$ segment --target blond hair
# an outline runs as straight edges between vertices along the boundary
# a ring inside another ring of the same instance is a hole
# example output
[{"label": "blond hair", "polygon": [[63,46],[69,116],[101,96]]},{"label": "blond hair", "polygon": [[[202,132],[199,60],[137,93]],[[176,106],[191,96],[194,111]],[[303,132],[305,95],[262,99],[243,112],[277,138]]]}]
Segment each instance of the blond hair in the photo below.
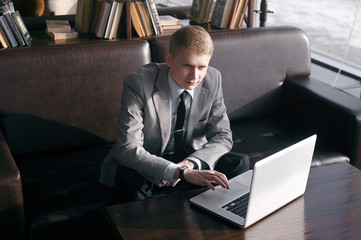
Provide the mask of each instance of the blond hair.
[{"label": "blond hair", "polygon": [[181,28],[172,34],[171,38],[169,42],[169,52],[173,59],[176,55],[177,51],[183,48],[190,50],[197,54],[203,54],[212,56],[214,49],[213,42],[210,36],[207,31],[203,28],[199,26],[194,25],[190,25]]}]

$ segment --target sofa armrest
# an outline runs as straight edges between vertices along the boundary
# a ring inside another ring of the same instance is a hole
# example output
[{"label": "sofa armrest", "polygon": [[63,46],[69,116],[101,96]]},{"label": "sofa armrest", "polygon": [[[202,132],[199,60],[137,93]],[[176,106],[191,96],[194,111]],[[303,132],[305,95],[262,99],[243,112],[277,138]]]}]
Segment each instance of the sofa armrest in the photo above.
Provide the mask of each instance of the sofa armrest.
[{"label": "sofa armrest", "polygon": [[283,93],[284,101],[287,113],[298,118],[298,123],[301,123],[300,127],[306,129],[311,129],[318,134],[318,144],[328,149],[335,149],[344,154],[350,158],[350,163],[361,169],[361,100],[326,84],[314,79],[306,78],[296,78],[286,80],[283,85],[284,89]]},{"label": "sofa armrest", "polygon": [[1,130],[0,131],[0,201],[0,239],[25,239],[25,221],[23,201],[22,186],[21,182],[20,173],[17,167],[11,154]]}]

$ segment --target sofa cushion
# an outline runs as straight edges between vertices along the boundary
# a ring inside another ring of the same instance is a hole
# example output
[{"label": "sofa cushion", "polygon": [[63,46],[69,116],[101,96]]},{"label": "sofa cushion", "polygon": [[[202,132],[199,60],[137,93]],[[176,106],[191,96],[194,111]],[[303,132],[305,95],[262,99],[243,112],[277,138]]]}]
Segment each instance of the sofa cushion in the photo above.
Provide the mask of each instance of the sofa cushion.
[{"label": "sofa cushion", "polygon": [[[234,145],[231,151],[244,153],[248,155],[252,166],[258,161],[298,142],[316,133],[312,128],[307,128],[295,127],[300,125],[299,123],[302,119],[286,116],[271,116],[262,119],[232,122],[231,127],[233,134]],[[313,156],[311,167],[315,167],[342,162],[350,162],[349,157],[325,146],[323,146],[321,141],[317,141],[316,145],[316,149]]]},{"label": "sofa cushion", "polygon": [[[58,153],[31,155],[24,157],[18,157],[16,160],[22,177],[23,191],[26,213],[26,219],[29,225],[31,239],[38,239],[42,234],[56,234],[68,228],[77,221],[81,222],[88,216],[98,209],[109,204],[113,204],[118,203],[121,196],[112,188],[105,187],[99,183],[100,165],[105,156],[110,149],[111,145],[106,145],[98,147],[89,148],[72,151],[66,151]],[[51,226],[53,233],[46,230]],[[48,239],[53,239],[51,235],[47,235]]]}]

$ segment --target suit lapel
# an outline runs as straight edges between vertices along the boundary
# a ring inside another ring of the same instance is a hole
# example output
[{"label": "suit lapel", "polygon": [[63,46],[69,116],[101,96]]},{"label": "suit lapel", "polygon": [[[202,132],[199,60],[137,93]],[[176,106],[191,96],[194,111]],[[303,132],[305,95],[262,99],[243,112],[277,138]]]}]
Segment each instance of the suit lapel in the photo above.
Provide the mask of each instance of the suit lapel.
[{"label": "suit lapel", "polygon": [[156,82],[155,83],[155,88],[153,93],[153,97],[154,107],[156,111],[158,118],[159,123],[161,132],[162,143],[161,152],[163,152],[167,145],[170,136],[171,122],[171,116],[172,118],[171,109],[171,104],[169,100],[170,94],[168,79],[168,67],[165,65],[159,65],[160,71]]}]

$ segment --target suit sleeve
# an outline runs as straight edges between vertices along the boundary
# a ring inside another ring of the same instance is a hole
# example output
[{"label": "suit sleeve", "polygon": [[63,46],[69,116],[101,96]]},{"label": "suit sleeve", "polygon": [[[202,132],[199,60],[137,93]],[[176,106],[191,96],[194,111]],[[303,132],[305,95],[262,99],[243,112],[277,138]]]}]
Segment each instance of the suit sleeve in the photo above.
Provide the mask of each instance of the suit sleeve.
[{"label": "suit sleeve", "polygon": [[133,73],[125,79],[123,87],[123,92],[120,115],[118,123],[117,134],[117,141],[115,144],[115,157],[119,164],[126,167],[131,168],[135,170],[147,179],[155,184],[159,184],[163,172],[170,162],[147,151],[143,146],[144,142],[143,124],[144,120],[144,109],[147,105],[146,102],[149,98],[144,90],[145,87],[140,80],[143,76],[136,73]]}]

